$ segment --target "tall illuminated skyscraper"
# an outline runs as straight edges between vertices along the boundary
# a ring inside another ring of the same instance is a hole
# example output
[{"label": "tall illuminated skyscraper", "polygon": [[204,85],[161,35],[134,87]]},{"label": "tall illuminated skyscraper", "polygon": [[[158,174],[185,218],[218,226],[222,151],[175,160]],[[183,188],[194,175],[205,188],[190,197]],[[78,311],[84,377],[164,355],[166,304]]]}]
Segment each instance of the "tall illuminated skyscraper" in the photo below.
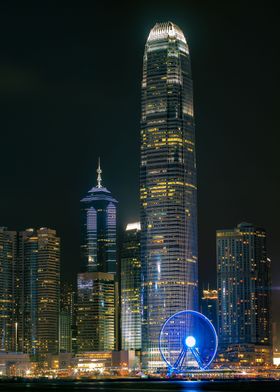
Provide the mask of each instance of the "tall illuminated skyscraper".
[{"label": "tall illuminated skyscraper", "polygon": [[17,238],[17,233],[14,231],[9,231],[4,227],[0,227],[0,351],[16,351],[17,347],[16,342],[16,304],[17,306],[16,297],[16,260]]},{"label": "tall illuminated skyscraper", "polygon": [[117,202],[112,196],[110,191],[102,185],[100,162],[97,171],[98,175],[97,180],[97,186],[91,189],[86,197],[81,200],[81,221],[82,225],[81,230],[81,246],[82,266],[83,272],[101,272],[116,273],[117,268],[116,253],[116,222]]},{"label": "tall illuminated skyscraper", "polygon": [[122,347],[123,350],[141,350],[141,271],[140,248],[140,222],[136,222],[127,225],[123,241],[121,256],[121,325]]},{"label": "tall illuminated skyscraper", "polygon": [[143,271],[143,295],[142,362],[143,368],[152,370],[163,366],[158,349],[158,340],[161,324],[172,314],[183,309],[198,309],[197,274],[197,200],[194,117],[193,112],[193,92],[189,48],[184,35],[180,28],[170,21],[166,23],[157,23],[150,32],[145,46],[142,87],[141,148],[140,179],[141,215],[141,260]]},{"label": "tall illuminated skyscraper", "polygon": [[236,228],[228,230],[218,230],[216,235],[217,255],[218,316],[218,327],[220,350],[232,361],[238,361],[241,357],[243,365],[258,364],[269,362],[271,353],[271,309],[270,305],[271,297],[270,261],[267,257],[266,242],[266,230],[248,223],[241,223]]},{"label": "tall illuminated skyscraper", "polygon": [[19,326],[18,330],[19,340],[19,350],[23,352],[28,353],[36,360],[43,360],[48,353],[55,354],[58,352],[59,339],[59,311],[60,306],[59,302],[60,294],[60,239],[56,236],[56,231],[48,228],[33,229],[31,228],[19,233],[19,256],[18,261],[19,265],[18,269],[19,277],[19,313],[18,318]]},{"label": "tall illuminated skyscraper", "polygon": [[110,191],[102,185],[100,162],[99,160],[97,172],[97,185],[91,189],[86,197],[81,200],[81,214],[82,221],[81,240],[82,272],[78,274],[77,287],[77,348],[79,352],[112,350],[118,348],[118,323],[119,319],[118,298],[117,266],[116,249],[116,223],[117,201],[112,196]]}]

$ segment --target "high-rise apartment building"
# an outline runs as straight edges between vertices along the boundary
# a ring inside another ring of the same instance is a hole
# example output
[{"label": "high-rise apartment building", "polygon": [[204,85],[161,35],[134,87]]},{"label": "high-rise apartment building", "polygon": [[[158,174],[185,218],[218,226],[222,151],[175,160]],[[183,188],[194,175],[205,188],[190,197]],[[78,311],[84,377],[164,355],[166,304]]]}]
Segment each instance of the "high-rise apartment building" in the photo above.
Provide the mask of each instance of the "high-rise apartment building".
[{"label": "high-rise apartment building", "polygon": [[92,188],[88,193],[88,195],[81,200],[81,246],[82,268],[83,272],[101,272],[116,273],[117,269],[116,248],[116,222],[117,202],[112,196],[110,191],[101,185],[101,169],[99,164],[97,171],[98,175],[97,182],[97,186]]},{"label": "high-rise apartment building", "polygon": [[38,229],[28,229],[19,233],[19,256],[18,260],[19,284],[19,350],[30,354],[34,359],[41,360],[45,358],[46,354],[54,354],[58,352],[59,335],[60,281],[60,239],[56,236],[56,231],[48,228],[42,228]]},{"label": "high-rise apartment building", "polygon": [[195,126],[193,108],[193,87],[191,71],[189,47],[182,30],[172,22],[157,23],[150,32],[145,47],[143,67],[142,92],[141,141],[140,182],[141,214],[141,261],[143,272],[143,295],[142,362],[143,368],[152,371],[163,366],[158,347],[160,329],[166,318],[178,311],[198,308],[197,250],[197,198],[195,140]]},{"label": "high-rise apartment building", "polygon": [[99,351],[107,351],[114,350],[116,346],[116,315],[118,310],[117,305],[117,300],[118,288],[114,274],[99,272],[87,272],[78,274],[77,303],[77,338],[78,352]]},{"label": "high-rise apartment building", "polygon": [[217,327],[218,309],[218,291],[213,289],[208,288],[203,290],[203,294],[201,300],[201,313],[207,317],[212,323],[217,331]]},{"label": "high-rise apartment building", "polygon": [[14,231],[9,231],[4,227],[0,227],[0,351],[17,351],[16,338],[17,338],[16,309],[16,255],[17,233]]},{"label": "high-rise apartment building", "polygon": [[123,240],[121,255],[121,326],[122,348],[124,350],[141,350],[141,271],[140,248],[140,222],[127,224]]},{"label": "high-rise apartment building", "polygon": [[261,364],[270,360],[271,350],[271,312],[270,299],[271,295],[270,262],[267,256],[266,239],[266,230],[248,223],[241,223],[236,228],[229,230],[218,230],[216,235],[218,302],[218,329],[220,348],[225,357],[232,361],[240,362],[244,365]]}]

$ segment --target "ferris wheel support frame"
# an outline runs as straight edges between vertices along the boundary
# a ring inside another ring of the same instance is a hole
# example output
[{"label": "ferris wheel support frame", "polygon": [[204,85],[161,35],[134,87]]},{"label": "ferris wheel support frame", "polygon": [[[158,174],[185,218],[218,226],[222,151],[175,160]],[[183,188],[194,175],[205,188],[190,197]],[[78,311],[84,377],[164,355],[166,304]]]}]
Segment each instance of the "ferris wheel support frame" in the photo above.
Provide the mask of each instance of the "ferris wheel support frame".
[{"label": "ferris wheel support frame", "polygon": [[[174,373],[180,373],[183,368],[183,363],[189,349],[190,351],[197,362],[198,366],[199,366],[200,370],[204,370],[208,368],[211,364],[216,356],[218,344],[218,337],[215,328],[211,322],[206,316],[199,312],[192,310],[184,310],[176,313],[170,316],[164,323],[161,328],[159,336],[159,350],[163,360],[167,364],[168,370],[168,374],[171,375]],[[173,366],[169,362],[166,358],[162,351],[161,344],[161,336],[164,329],[170,320],[174,317],[184,313],[194,314],[197,316],[205,320],[210,327],[213,333],[215,341],[215,347],[214,352],[210,361],[205,365],[203,364],[198,351],[195,345],[196,340],[193,336],[189,336],[184,339],[183,347],[176,361]],[[188,345],[187,341],[189,338],[193,339],[194,343],[190,345]]]}]

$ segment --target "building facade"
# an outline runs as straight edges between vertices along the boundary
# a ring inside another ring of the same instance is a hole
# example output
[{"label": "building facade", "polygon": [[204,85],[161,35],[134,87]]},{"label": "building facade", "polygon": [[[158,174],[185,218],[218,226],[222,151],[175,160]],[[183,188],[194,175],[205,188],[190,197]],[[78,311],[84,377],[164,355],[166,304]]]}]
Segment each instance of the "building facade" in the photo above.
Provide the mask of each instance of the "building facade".
[{"label": "building facade", "polygon": [[17,233],[14,231],[9,231],[4,227],[0,227],[0,351],[17,351],[16,339],[17,335],[16,313],[16,260],[17,238]]},{"label": "building facade", "polygon": [[60,280],[60,239],[56,236],[56,231],[48,228],[42,228],[38,229],[28,229],[19,233],[19,257],[18,261],[19,265],[19,312],[18,316],[19,330],[19,350],[26,353],[30,354],[33,359],[38,360],[44,360],[47,354],[56,354],[58,351],[59,340]]},{"label": "building facade", "polygon": [[220,349],[226,360],[228,357],[231,362],[240,362],[244,365],[263,364],[271,360],[271,292],[270,261],[267,257],[266,240],[266,234],[265,230],[248,223],[242,223],[232,230],[218,230],[216,235],[218,304],[218,330]]},{"label": "building facade", "polygon": [[218,318],[218,291],[213,289],[206,289],[208,290],[203,290],[203,294],[201,300],[201,310],[202,314],[206,316],[211,322],[214,326],[217,332]]},{"label": "building facade", "polygon": [[71,353],[73,348],[72,345],[75,332],[75,301],[74,297],[75,295],[72,284],[64,281],[65,282],[61,282],[60,301],[60,311],[59,334],[59,351],[64,352]]},{"label": "building facade", "polygon": [[97,182],[97,186],[91,189],[86,197],[81,200],[81,248],[82,268],[83,272],[101,272],[116,273],[117,269],[116,244],[116,224],[117,202],[112,196],[110,191],[101,185],[101,170],[99,165],[97,171],[98,175]]},{"label": "building facade", "polygon": [[122,350],[141,350],[141,271],[140,248],[140,222],[127,225],[123,242],[121,254],[121,328]]},{"label": "building facade", "polygon": [[99,272],[88,272],[78,274],[77,303],[77,338],[78,352],[103,351],[107,351],[114,350],[116,346],[116,316],[118,309],[117,305],[118,289],[114,274]]},{"label": "building facade", "polygon": [[59,352],[70,353],[72,352],[72,334],[71,321],[71,317],[69,313],[64,309],[60,309],[59,320]]},{"label": "building facade", "polygon": [[141,137],[140,183],[141,217],[141,261],[143,273],[142,299],[143,303],[142,338],[142,367],[151,371],[163,366],[158,347],[158,339],[161,327],[165,320],[174,313],[181,310],[198,308],[197,249],[197,197],[194,118],[193,109],[193,88],[191,72],[189,48],[184,35],[180,28],[169,21],[168,23],[157,23],[150,32],[145,47],[143,66],[142,93]]}]

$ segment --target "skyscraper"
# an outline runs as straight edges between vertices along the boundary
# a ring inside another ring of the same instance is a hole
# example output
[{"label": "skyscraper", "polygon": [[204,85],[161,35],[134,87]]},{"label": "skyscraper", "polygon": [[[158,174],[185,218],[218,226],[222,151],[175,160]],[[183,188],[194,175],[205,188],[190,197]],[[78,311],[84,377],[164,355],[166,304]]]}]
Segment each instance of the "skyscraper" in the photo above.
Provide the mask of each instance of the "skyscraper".
[{"label": "skyscraper", "polygon": [[232,230],[217,230],[217,270],[218,304],[219,311],[218,320],[218,328],[220,348],[231,361],[237,361],[242,358],[242,364],[262,364],[270,360],[271,340],[271,319],[270,296],[271,287],[270,276],[270,261],[267,257],[266,240],[266,234],[265,230],[248,223],[241,223]]},{"label": "skyscraper", "polygon": [[122,346],[123,350],[141,350],[141,272],[140,249],[140,223],[136,222],[127,225],[123,241],[121,255],[121,324]]},{"label": "skyscraper", "polygon": [[146,43],[144,56],[142,88],[141,145],[140,180],[141,218],[141,262],[143,270],[143,326],[142,330],[143,368],[153,370],[163,365],[158,351],[158,341],[161,325],[172,314],[183,309],[198,309],[197,274],[197,200],[194,117],[193,112],[193,91],[189,49],[184,35],[180,28],[170,21],[166,23],[157,23],[150,32]]},{"label": "skyscraper", "polygon": [[16,258],[17,233],[14,231],[9,231],[4,227],[0,227],[0,351],[16,351],[17,348],[16,343],[16,332],[17,328],[16,323]]},{"label": "skyscraper", "polygon": [[100,162],[99,160],[97,172],[97,186],[91,189],[86,197],[81,200],[81,214],[82,228],[81,232],[82,236],[81,240],[82,272],[78,274],[77,295],[77,344],[79,352],[90,351],[103,351],[115,349],[118,345],[118,284],[116,276],[117,269],[116,246],[116,222],[117,202],[112,196],[110,191],[102,185]]},{"label": "skyscraper", "polygon": [[19,307],[19,350],[30,354],[35,360],[41,360],[45,358],[47,353],[56,354],[58,351],[59,329],[59,309],[60,287],[60,239],[56,236],[56,231],[48,228],[41,228],[39,229],[28,229],[19,233],[19,288],[20,292],[19,296],[20,300]]},{"label": "skyscraper", "polygon": [[98,175],[97,182],[97,186],[90,189],[87,196],[81,200],[81,246],[82,268],[84,272],[103,272],[116,273],[117,268],[116,253],[116,218],[117,202],[112,196],[110,191],[102,185],[100,162],[97,171]]}]

